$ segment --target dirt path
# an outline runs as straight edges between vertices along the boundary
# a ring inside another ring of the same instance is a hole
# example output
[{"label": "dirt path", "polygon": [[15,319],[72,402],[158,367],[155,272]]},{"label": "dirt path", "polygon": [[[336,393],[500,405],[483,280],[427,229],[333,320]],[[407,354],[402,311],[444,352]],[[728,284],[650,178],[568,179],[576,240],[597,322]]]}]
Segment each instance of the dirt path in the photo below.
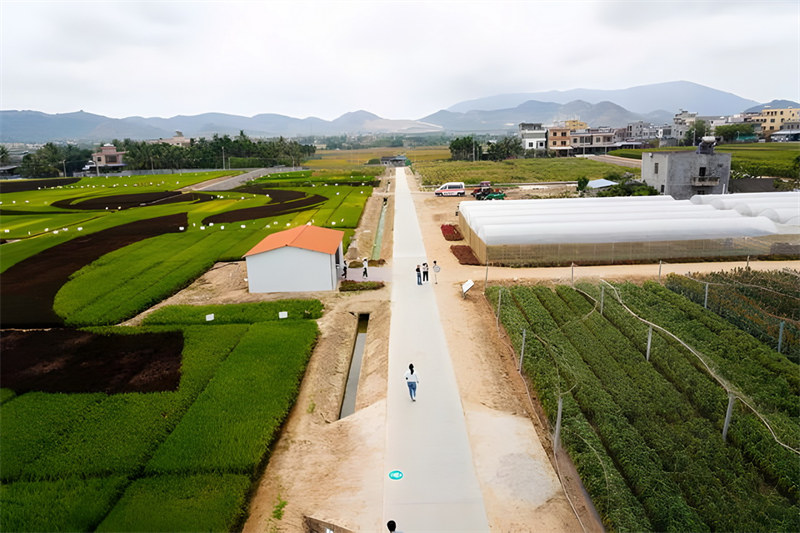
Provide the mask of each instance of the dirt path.
[{"label": "dirt path", "polygon": [[[390,315],[390,290],[388,286],[380,290],[357,293],[290,294],[292,298],[313,297],[323,301],[326,313],[319,323],[321,336],[311,359],[295,405],[274,448],[267,469],[256,487],[245,532],[281,531],[286,532],[304,531],[306,515],[354,531],[376,531],[381,529],[389,325]],[[467,427],[491,531],[602,531],[568,461],[556,463],[552,456],[551,431],[534,398],[529,399],[525,384],[517,372],[509,344],[502,331],[497,330],[492,310],[481,294],[487,269],[458,265],[439,229],[440,224],[456,222],[455,212],[461,199],[443,198],[412,190],[428,257],[440,265],[435,292],[467,421]],[[488,268],[488,283],[570,283],[571,279],[645,280],[658,278],[658,274],[715,271],[744,266],[743,262],[521,269],[517,268]],[[258,302],[283,298],[286,294],[248,294],[244,262],[219,264],[185,290],[160,305]],[[359,313],[371,314],[354,415],[337,421]],[[386,178],[368,202],[347,259],[355,259],[371,248],[384,195],[390,197],[387,221],[393,221],[392,188],[385,190]],[[800,268],[800,261],[786,262],[750,262],[751,269]],[[388,259],[391,269],[392,227],[386,225],[381,257]],[[496,442],[519,449],[517,455],[497,454]],[[466,299],[461,297],[460,286],[468,278],[476,282]]]}]

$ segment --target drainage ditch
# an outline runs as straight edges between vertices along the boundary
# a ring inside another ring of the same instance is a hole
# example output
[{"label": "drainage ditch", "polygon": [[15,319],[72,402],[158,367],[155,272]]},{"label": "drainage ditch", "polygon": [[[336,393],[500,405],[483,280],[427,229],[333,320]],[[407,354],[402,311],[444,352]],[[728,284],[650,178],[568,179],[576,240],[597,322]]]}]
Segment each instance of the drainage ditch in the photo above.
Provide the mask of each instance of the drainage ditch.
[{"label": "drainage ditch", "polygon": [[343,418],[352,414],[355,410],[356,397],[366,339],[366,335],[369,318],[369,314],[358,314],[358,321],[357,332],[350,361],[350,366],[345,391],[340,410],[339,419]]}]

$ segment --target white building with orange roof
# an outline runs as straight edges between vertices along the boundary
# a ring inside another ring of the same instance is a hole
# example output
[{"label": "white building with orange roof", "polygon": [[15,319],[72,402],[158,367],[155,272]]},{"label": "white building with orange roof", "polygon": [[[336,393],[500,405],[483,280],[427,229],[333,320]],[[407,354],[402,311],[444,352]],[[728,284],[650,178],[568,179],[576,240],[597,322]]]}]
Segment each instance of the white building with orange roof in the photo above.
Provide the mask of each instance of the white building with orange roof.
[{"label": "white building with orange roof", "polygon": [[309,225],[305,225],[268,235],[244,255],[246,261],[249,293],[326,291],[335,290],[338,286],[340,269],[343,262],[342,242],[344,235],[343,231]]}]

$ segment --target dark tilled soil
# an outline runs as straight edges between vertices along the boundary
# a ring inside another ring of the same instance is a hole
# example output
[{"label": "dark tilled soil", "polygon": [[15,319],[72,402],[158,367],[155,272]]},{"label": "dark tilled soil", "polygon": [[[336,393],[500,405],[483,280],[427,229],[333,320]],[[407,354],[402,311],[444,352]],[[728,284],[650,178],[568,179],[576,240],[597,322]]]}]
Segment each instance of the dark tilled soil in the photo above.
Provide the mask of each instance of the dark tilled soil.
[{"label": "dark tilled soil", "polygon": [[2,355],[0,359],[0,372],[3,388],[9,388],[20,394],[31,391],[74,393],[100,392],[111,393],[177,391],[180,379],[181,354],[183,347],[183,335],[178,332],[104,336],[76,330],[55,329],[46,331],[29,331],[7,330],[0,332]]},{"label": "dark tilled soil", "polygon": [[4,193],[19,192],[35,190],[42,188],[49,188],[77,183],[81,178],[47,178],[49,179],[29,180],[4,180],[0,181],[0,193]]},{"label": "dark tilled soil", "polygon": [[203,220],[203,224],[214,223],[230,223],[263,218],[302,211],[312,206],[325,202],[328,198],[318,195],[308,196],[301,192],[276,189],[264,189],[256,186],[238,187],[237,191],[255,194],[268,194],[273,200],[272,204],[229,211],[208,217]]},{"label": "dark tilled soil", "polygon": [[38,254],[12,266],[0,275],[0,328],[13,328],[57,327],[63,325],[63,320],[53,312],[54,297],[58,291],[68,280],[71,274],[105,254],[143,239],[171,232],[178,232],[180,226],[188,226],[187,215],[183,213],[134,222],[76,238],[43,251]]},{"label": "dark tilled soil", "polygon": [[95,197],[84,200],[77,198],[67,199],[53,202],[52,206],[64,209],[98,210],[111,209],[116,210],[128,209],[156,203],[172,197],[180,197],[182,193],[174,191],[160,191],[156,192],[127,194],[99,197]]}]

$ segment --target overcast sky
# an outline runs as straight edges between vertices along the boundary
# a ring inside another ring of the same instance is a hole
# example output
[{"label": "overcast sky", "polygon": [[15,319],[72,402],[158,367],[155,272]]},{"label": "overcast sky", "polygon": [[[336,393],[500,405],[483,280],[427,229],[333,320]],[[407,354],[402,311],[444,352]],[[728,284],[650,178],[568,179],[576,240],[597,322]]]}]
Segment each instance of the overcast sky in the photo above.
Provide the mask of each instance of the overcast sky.
[{"label": "overcast sky", "polygon": [[219,112],[249,116],[264,113],[331,119],[360,108],[389,119],[417,119],[465,100],[498,94],[581,88],[614,89],[678,80],[690,81],[761,102],[779,98],[800,101],[800,0],[657,1],[653,0],[517,1],[426,0],[422,1],[199,1],[148,1],[0,0],[0,108],[61,113],[81,110],[117,118],[130,116],[163,117]]}]

